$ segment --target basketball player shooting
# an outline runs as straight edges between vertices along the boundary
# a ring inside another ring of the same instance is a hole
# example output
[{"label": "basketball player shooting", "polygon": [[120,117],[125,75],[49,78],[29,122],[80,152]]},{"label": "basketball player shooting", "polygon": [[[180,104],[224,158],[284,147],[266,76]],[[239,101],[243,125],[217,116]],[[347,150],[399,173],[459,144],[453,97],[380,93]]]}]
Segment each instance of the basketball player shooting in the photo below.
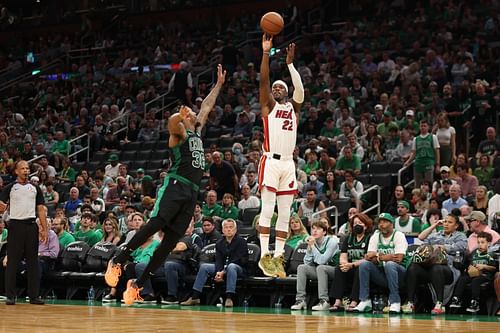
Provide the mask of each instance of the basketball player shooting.
[{"label": "basketball player shooting", "polygon": [[[294,87],[293,98],[289,102],[288,95],[288,86],[284,81],[278,80],[273,83],[270,90],[269,65],[269,53],[272,47],[273,36],[264,34],[262,40],[263,55],[260,70],[260,100],[264,131],[263,155],[259,165],[259,187],[261,191],[262,205],[259,222],[259,226],[261,250],[261,258],[258,265],[266,276],[272,276],[285,277],[283,252],[288,232],[291,205],[293,201],[294,195],[297,191],[297,184],[295,172],[295,166],[292,155],[295,147],[300,108],[304,98],[304,88],[299,74],[293,64],[296,46],[293,42],[286,48],[287,54],[286,61]],[[269,253],[269,244],[271,220],[276,202],[278,207],[278,217],[276,225],[276,239],[274,257]]]}]

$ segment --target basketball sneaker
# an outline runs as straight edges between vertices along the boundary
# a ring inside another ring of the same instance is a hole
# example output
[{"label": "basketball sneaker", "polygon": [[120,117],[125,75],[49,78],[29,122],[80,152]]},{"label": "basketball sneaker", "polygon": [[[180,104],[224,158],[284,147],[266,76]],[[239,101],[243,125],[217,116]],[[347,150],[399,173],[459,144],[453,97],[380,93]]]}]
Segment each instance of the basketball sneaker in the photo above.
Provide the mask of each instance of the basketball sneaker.
[{"label": "basketball sneaker", "polygon": [[477,313],[480,309],[479,302],[477,300],[473,299],[472,299],[469,306],[467,307],[466,311],[470,313]]},{"label": "basketball sneaker", "polygon": [[295,304],[291,306],[291,310],[298,310],[307,309],[307,303],[303,300],[297,300]]},{"label": "basketball sneaker", "polygon": [[275,269],[275,270],[277,277],[282,278],[286,278],[286,273],[284,268],[285,260],[283,255],[278,256],[273,258]]},{"label": "basketball sneaker", "polygon": [[139,302],[143,302],[143,298],[140,295],[140,290],[143,288],[139,288],[136,283],[135,279],[132,279],[127,282],[127,288],[125,292],[123,294],[123,299],[125,304],[127,305],[131,305],[135,302],[137,301]]},{"label": "basketball sneaker", "polygon": [[277,276],[276,267],[272,256],[270,253],[266,253],[260,260],[258,264],[259,267],[265,275],[271,277],[275,277]]},{"label": "basketball sneaker", "polygon": [[445,310],[445,306],[441,303],[443,302],[436,302],[435,307],[431,310],[431,314],[434,315],[440,315],[445,314],[446,308]]},{"label": "basketball sneaker", "polygon": [[412,302],[408,302],[402,306],[401,309],[404,314],[413,314],[415,311],[415,306]]},{"label": "basketball sneaker", "polygon": [[105,273],[105,280],[108,285],[109,286],[113,288],[117,286],[120,277],[122,273],[120,264],[115,264],[112,258],[108,263],[107,269]]}]

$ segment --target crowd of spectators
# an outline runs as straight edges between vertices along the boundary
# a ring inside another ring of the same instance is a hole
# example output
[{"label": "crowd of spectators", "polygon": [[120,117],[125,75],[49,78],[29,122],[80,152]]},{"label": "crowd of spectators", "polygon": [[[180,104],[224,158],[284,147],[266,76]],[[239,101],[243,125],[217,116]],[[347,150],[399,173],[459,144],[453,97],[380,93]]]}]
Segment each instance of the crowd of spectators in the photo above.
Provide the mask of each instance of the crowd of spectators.
[{"label": "crowd of spectators", "polygon": [[[341,200],[349,200],[352,207],[365,208],[372,204],[362,193],[370,184],[358,180],[373,162],[404,163],[415,158],[415,137],[423,136],[422,123],[432,134],[433,148],[439,148],[438,169],[431,171],[431,178],[420,180],[412,191],[401,185],[382,189],[387,193],[394,192],[387,204],[382,203],[383,211],[395,217],[395,230],[417,235],[451,213],[458,217],[463,232],[477,233],[465,219],[474,210],[487,214],[486,225],[498,229],[500,188],[495,181],[500,175],[500,142],[497,138],[499,29],[498,6],[494,1],[471,3],[467,1],[429,1],[413,3],[406,1],[380,1],[373,10],[377,15],[349,17],[332,32],[329,23],[321,27],[306,27],[297,46],[297,66],[304,83],[305,101],[301,111],[297,147],[294,153],[300,190],[293,209],[309,231],[314,225],[319,239],[324,225],[313,224],[322,219],[330,228],[332,224],[325,212],[313,220],[313,214]],[[229,72],[227,82],[207,122],[205,136],[207,166],[199,203],[194,214],[194,230],[203,236],[205,218],[220,231],[220,222],[229,219],[238,220],[245,209],[260,207],[257,179],[263,136],[258,98],[259,50],[251,41],[238,49],[233,45],[251,25],[249,16],[229,22],[221,36],[221,30],[203,33],[173,24],[140,29],[124,24],[118,34],[97,42],[105,48],[88,58],[71,63],[65,70],[73,75],[67,79],[60,77],[54,81],[38,77],[30,88],[13,87],[7,100],[0,105],[0,139],[2,184],[12,181],[12,164],[19,159],[32,160],[33,181],[42,187],[56,233],[61,237],[86,241],[91,245],[103,240],[119,244],[125,242],[147,219],[153,207],[156,194],[168,170],[168,163],[149,174],[142,168],[130,169],[121,152],[133,142],[164,142],[168,139],[167,118],[175,109],[145,108],[148,102],[167,92],[197,112],[203,99],[210,90],[210,82],[192,80],[195,67],[207,67],[216,58]],[[82,155],[67,156],[87,145],[83,140],[69,141],[83,134],[89,135],[91,156],[104,153],[107,159],[102,165],[82,163]],[[71,48],[71,37],[59,35],[40,40],[40,49],[57,54]],[[278,49],[270,64],[272,79],[291,80],[285,76],[283,53]],[[180,64],[169,70],[156,70],[155,64]],[[348,222],[342,231],[334,230],[338,234],[350,231]],[[396,9],[401,15],[383,15]],[[356,13],[356,1],[348,9]]]}]

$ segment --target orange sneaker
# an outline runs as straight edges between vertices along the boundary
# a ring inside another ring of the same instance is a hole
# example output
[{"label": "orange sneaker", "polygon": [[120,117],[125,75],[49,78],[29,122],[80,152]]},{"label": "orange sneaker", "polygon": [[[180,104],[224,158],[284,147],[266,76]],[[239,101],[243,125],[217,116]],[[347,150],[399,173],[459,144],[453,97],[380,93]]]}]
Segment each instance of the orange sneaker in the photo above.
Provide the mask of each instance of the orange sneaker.
[{"label": "orange sneaker", "polygon": [[143,299],[140,295],[140,290],[143,288],[140,288],[136,285],[135,280],[136,279],[132,279],[127,282],[127,288],[125,292],[123,294],[123,299],[126,305],[131,305],[136,301],[143,301]]},{"label": "orange sneaker", "polygon": [[108,285],[109,286],[113,288],[117,286],[120,277],[122,273],[120,264],[115,264],[111,259],[108,263],[108,265],[107,269],[105,273],[105,280]]}]

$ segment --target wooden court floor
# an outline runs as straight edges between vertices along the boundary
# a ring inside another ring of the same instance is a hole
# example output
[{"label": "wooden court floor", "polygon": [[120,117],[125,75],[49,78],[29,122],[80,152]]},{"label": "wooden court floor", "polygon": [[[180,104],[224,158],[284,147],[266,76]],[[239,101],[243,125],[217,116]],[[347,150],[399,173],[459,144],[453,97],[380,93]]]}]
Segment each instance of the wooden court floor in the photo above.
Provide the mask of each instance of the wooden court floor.
[{"label": "wooden court floor", "polygon": [[457,321],[440,318],[429,320],[412,319],[400,316],[382,316],[378,318],[368,315],[335,316],[328,314],[309,314],[284,312],[279,314],[261,313],[241,313],[241,309],[227,310],[223,308],[215,308],[211,311],[183,310],[169,310],[164,308],[114,307],[75,305],[54,305],[36,306],[25,304],[10,306],[2,304],[0,308],[0,332],[127,332],[180,332],[184,333],[219,332],[267,332],[315,332],[319,333],[336,332],[409,332],[414,333],[439,331],[454,332],[479,332],[483,333],[500,332],[500,321],[494,319],[490,322],[482,322],[474,320]]}]

